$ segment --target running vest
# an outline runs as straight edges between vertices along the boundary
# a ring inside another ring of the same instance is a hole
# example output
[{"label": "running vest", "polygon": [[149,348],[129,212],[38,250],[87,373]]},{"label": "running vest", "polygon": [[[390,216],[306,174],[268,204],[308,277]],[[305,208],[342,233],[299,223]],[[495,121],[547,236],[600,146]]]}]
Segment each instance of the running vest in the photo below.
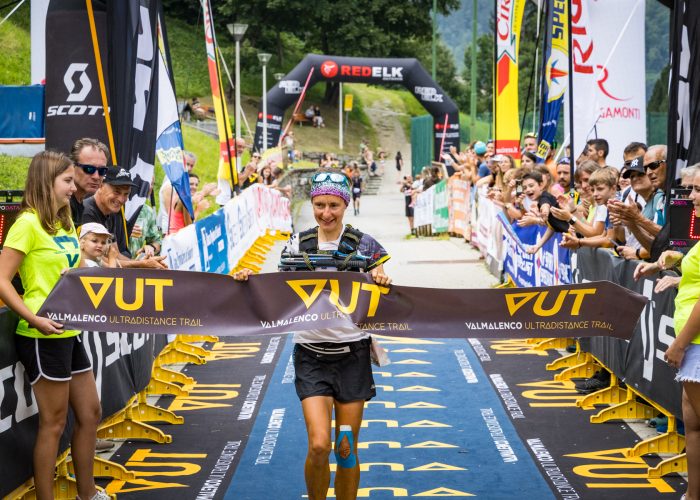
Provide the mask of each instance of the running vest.
[{"label": "running vest", "polygon": [[[348,255],[347,260],[349,260],[356,255],[360,242],[364,233],[354,228],[350,225],[346,224],[338,246],[338,252]],[[334,252],[328,251],[321,251],[318,247],[318,226],[299,233],[299,251],[303,254],[315,253],[318,254],[331,254]],[[337,270],[345,270],[340,268]]]}]

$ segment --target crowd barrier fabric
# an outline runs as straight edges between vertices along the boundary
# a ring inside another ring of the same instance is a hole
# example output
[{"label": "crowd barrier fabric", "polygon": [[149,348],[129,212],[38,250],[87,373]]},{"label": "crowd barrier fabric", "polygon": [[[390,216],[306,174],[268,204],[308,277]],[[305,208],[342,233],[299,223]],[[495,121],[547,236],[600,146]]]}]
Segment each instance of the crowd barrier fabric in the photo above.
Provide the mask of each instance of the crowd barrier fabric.
[{"label": "crowd barrier fabric", "polygon": [[[592,354],[629,386],[635,389],[646,398],[657,403],[678,417],[682,417],[681,404],[681,384],[674,382],[675,372],[663,359],[664,353],[675,337],[673,323],[675,290],[670,289],[658,294],[653,292],[655,281],[659,275],[634,281],[633,274],[639,261],[628,261],[614,257],[610,251],[599,249],[581,249],[576,252],[574,277],[576,282],[584,283],[588,281],[608,280],[619,284],[644,296],[649,299],[629,341],[600,337],[589,339],[586,350]],[[609,314],[616,314],[620,305],[614,300],[610,306]]]},{"label": "crowd barrier fabric", "polygon": [[432,220],[432,228],[434,233],[444,233],[448,231],[449,222],[448,207],[448,200],[447,181],[443,180],[435,185],[434,190],[433,215]]},{"label": "crowd barrier fabric", "polygon": [[[32,456],[35,437],[38,425],[38,409],[22,364],[17,360],[14,343],[14,333],[17,323],[17,316],[6,308],[1,308],[0,313],[0,410],[0,497],[10,493],[32,475]],[[86,332],[81,336],[91,360],[102,407],[103,418],[109,417],[122,409],[133,395],[143,390],[149,383],[151,376],[151,367],[155,356],[166,344],[166,337],[143,333],[131,334],[115,332]],[[60,451],[64,451],[69,445],[69,437],[72,431],[72,416],[69,421],[61,441]]]},{"label": "crowd barrier fabric", "polygon": [[469,182],[461,180],[457,176],[453,176],[448,181],[448,232],[452,234],[457,234],[465,238],[469,237],[471,232],[469,224],[471,212],[471,187]]},{"label": "crowd barrier fabric", "polygon": [[525,245],[533,245],[546,230],[544,226],[531,226],[522,228],[509,222],[503,213],[498,213],[497,217],[503,229],[504,244],[503,261],[503,269],[518,287],[551,286],[571,283],[571,275],[570,254],[569,250],[561,247],[561,234],[555,233],[535,255],[527,253]]},{"label": "crowd barrier fabric", "polygon": [[[164,239],[162,249],[170,269],[226,273],[230,271],[254,244],[269,231],[291,231],[290,201],[275,191],[262,186],[255,185],[248,188],[213,215],[195,223]],[[17,360],[14,343],[17,316],[6,308],[0,308],[0,497],[7,495],[32,476],[32,454],[38,423],[38,410],[22,364]],[[120,411],[134,395],[146,388],[150,381],[153,361],[167,343],[169,336],[144,333],[146,326],[131,329],[131,333],[107,331],[84,331],[82,337],[91,360],[101,401],[103,419]],[[61,452],[68,448],[72,424],[70,418],[60,446]],[[185,323],[170,327],[168,333],[194,332],[190,326]],[[114,329],[115,325],[104,322],[97,330]],[[135,301],[136,297],[127,293],[128,301]],[[134,313],[131,309],[125,314],[134,317]],[[199,296],[211,297],[210,291]]]}]

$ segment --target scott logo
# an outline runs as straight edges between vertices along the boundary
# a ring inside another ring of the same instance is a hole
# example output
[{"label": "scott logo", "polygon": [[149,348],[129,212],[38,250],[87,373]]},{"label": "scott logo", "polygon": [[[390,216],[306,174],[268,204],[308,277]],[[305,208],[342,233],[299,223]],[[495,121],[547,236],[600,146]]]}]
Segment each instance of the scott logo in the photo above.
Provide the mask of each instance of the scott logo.
[{"label": "scott logo", "polygon": [[[338,308],[339,311],[345,314],[351,314],[356,310],[359,296],[361,290],[371,292],[367,313],[367,317],[373,317],[376,313],[381,295],[389,293],[389,288],[373,284],[356,282],[352,282],[352,290],[349,305],[345,306],[340,300],[340,288],[338,280],[316,279],[310,279],[306,280],[290,280],[286,282],[292,289],[303,301],[308,310],[316,301],[328,282],[330,282],[330,289],[329,302]],[[313,287],[309,294],[304,287]]]},{"label": "scott logo", "polygon": [[125,278],[101,277],[82,277],[81,275],[80,279],[83,286],[95,309],[99,307],[102,302],[114,283],[113,297],[114,303],[119,309],[126,311],[135,311],[141,308],[144,303],[144,293],[145,287],[153,287],[153,306],[155,311],[164,311],[163,293],[164,287],[171,287],[174,285],[173,280],[169,279],[141,278],[136,278],[133,287],[133,293],[134,297],[132,303],[127,303],[124,298],[124,286]]},{"label": "scott logo", "polygon": [[332,61],[326,61],[321,64],[321,71],[322,75],[326,78],[331,78],[335,77],[338,73],[338,66],[336,62]]},{"label": "scott logo", "polygon": [[[64,84],[69,93],[66,102],[83,102],[92,88],[91,82],[86,73],[87,63],[71,63],[63,77]],[[80,73],[79,80],[81,87],[78,91],[74,92],[75,86],[73,79],[74,73]]]},{"label": "scott logo", "polygon": [[535,299],[532,305],[532,313],[538,316],[543,317],[553,316],[561,312],[567,297],[573,297],[569,314],[578,317],[585,295],[593,295],[597,292],[595,288],[577,288],[579,289],[560,290],[552,306],[546,309],[544,303],[549,295],[550,291],[534,292],[528,292],[510,293],[505,295],[506,304],[511,318],[520,309],[525,305]]}]

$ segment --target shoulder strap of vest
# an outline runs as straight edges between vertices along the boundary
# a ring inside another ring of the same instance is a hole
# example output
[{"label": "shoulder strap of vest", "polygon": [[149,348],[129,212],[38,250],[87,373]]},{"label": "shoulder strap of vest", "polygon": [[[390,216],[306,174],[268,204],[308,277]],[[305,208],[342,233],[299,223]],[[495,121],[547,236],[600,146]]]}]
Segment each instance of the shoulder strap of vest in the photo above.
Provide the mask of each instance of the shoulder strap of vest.
[{"label": "shoulder strap of vest", "polygon": [[318,226],[299,233],[299,251],[302,253],[316,253],[318,250]]},{"label": "shoulder strap of vest", "polygon": [[341,237],[338,250],[343,253],[350,254],[356,253],[363,235],[364,233],[352,227],[351,225],[347,224]]}]

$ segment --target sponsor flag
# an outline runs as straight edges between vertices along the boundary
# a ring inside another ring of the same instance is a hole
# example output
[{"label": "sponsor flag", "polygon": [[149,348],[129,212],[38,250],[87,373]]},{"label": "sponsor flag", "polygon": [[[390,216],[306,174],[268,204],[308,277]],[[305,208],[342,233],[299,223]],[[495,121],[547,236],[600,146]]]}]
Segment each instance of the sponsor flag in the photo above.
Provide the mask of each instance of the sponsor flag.
[{"label": "sponsor flag", "polygon": [[236,190],[238,182],[238,177],[235,164],[236,152],[235,143],[228,116],[226,101],[222,95],[222,82],[218,48],[213,21],[211,6],[208,0],[200,0],[204,15],[204,31],[212,97],[215,113],[220,146],[219,166],[217,175],[220,192],[216,201],[223,205],[231,198],[232,192]]},{"label": "sponsor flag", "polygon": [[670,169],[667,176],[669,190],[675,179],[680,179],[680,170],[686,166],[700,161],[700,90],[700,3],[692,0],[676,0],[674,6],[671,31],[672,56],[669,95],[668,164]]},{"label": "sponsor flag", "polygon": [[497,154],[507,154],[520,159],[520,130],[518,104],[518,55],[521,26],[525,4],[525,0],[497,0],[496,7],[495,39],[496,43],[494,110],[495,149]]},{"label": "sponsor flag", "polygon": [[[608,163],[621,169],[624,147],[632,141],[644,142],[646,138],[645,42],[644,36],[645,0],[618,0],[614,2],[603,2],[588,0],[576,0],[571,3],[571,25],[573,73],[573,130],[574,140],[572,156],[577,157],[584,149],[587,141],[594,138],[605,138],[610,146]],[[567,113],[567,125],[571,122]]]},{"label": "sponsor flag", "polygon": [[[84,0],[68,0],[60,2],[50,2],[46,18],[46,34],[45,147],[69,153],[76,139],[83,137],[96,138],[106,144],[110,144],[107,131],[94,45],[98,43],[102,71],[106,72],[107,51],[106,8],[103,3],[93,1],[93,14],[95,37],[91,36],[90,21]],[[104,89],[108,97],[110,89]],[[102,81],[108,78],[103,74]]]},{"label": "sponsor flag", "polygon": [[135,333],[142,332],[166,334],[184,329],[192,334],[213,334],[221,336],[284,333],[303,330],[357,326],[374,333],[403,336],[448,338],[559,337],[610,336],[629,339],[648,299],[609,281],[541,288],[517,289],[446,289],[376,285],[368,274],[329,272],[279,272],[252,276],[248,282],[238,282],[223,274],[140,269],[80,268],[65,273],[37,313],[63,323],[66,328],[94,331],[111,330]]},{"label": "sponsor flag", "polygon": [[548,14],[546,36],[545,69],[542,81],[542,90],[543,94],[540,126],[539,131],[537,156],[539,161],[544,162],[548,155],[556,134],[559,116],[564,94],[568,87],[569,70],[568,29],[568,0],[548,0]]},{"label": "sponsor flag", "polygon": [[110,105],[112,123],[115,134],[116,159],[119,165],[129,170],[136,187],[132,189],[131,196],[125,207],[124,214],[130,229],[148,196],[154,171],[156,137],[157,139],[159,88],[158,79],[159,59],[157,29],[157,13],[160,0],[124,0],[108,3],[109,63]]},{"label": "sponsor flag", "polygon": [[[156,147],[156,153],[170,182],[194,221],[194,215],[189,184],[189,177],[185,169],[183,151],[183,142],[173,80],[170,70],[167,41],[163,35],[164,20],[159,12],[158,21],[158,68],[159,72],[158,89],[158,121]],[[164,232],[170,232],[164,228]]]}]

